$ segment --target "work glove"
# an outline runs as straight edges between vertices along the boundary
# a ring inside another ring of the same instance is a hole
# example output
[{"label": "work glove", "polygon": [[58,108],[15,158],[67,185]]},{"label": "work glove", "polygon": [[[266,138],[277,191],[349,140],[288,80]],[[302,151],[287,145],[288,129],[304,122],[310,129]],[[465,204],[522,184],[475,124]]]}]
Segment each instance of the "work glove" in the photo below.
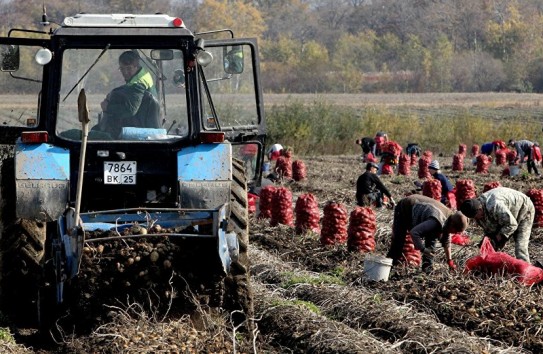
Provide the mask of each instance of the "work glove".
[{"label": "work glove", "polygon": [[447,262],[450,270],[456,270],[457,268],[457,267],[453,260],[451,259]]}]

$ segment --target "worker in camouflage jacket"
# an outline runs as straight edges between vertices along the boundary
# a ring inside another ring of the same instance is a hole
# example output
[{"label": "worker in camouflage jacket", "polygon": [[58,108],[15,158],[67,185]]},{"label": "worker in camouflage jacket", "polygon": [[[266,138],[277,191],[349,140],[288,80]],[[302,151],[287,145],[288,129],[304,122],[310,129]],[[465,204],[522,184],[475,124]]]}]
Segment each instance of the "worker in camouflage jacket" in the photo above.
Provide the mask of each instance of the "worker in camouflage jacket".
[{"label": "worker in camouflage jacket", "polygon": [[485,236],[489,237],[495,249],[498,250],[502,249],[507,241],[512,237],[515,242],[515,258],[530,262],[528,247],[533,223],[535,215],[535,209],[533,204],[529,197],[523,193],[516,190],[504,187],[499,187],[490,190],[473,199],[469,199],[463,202],[460,208],[463,214],[470,218],[475,219],[478,225],[484,229]]},{"label": "worker in camouflage jacket", "polygon": [[446,261],[451,269],[456,269],[456,266],[451,256],[451,234],[463,232],[467,226],[467,218],[459,212],[455,212],[435,199],[421,195],[414,194],[399,201],[394,210],[394,216],[392,229],[393,235],[391,245],[387,257],[393,259],[393,265],[398,265],[402,254],[407,232],[410,232],[415,248],[422,252],[422,270],[426,272],[430,272],[433,266],[433,262],[436,240],[440,241],[445,252]]}]

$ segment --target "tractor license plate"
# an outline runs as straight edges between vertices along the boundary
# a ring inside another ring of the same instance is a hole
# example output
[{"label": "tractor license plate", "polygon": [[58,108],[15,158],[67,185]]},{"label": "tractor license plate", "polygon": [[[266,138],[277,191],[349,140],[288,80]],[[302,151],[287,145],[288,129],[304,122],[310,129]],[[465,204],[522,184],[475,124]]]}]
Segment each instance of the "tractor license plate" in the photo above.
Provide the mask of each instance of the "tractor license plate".
[{"label": "tractor license plate", "polygon": [[104,184],[136,185],[136,179],[137,165],[136,161],[109,162],[105,161],[104,164]]}]

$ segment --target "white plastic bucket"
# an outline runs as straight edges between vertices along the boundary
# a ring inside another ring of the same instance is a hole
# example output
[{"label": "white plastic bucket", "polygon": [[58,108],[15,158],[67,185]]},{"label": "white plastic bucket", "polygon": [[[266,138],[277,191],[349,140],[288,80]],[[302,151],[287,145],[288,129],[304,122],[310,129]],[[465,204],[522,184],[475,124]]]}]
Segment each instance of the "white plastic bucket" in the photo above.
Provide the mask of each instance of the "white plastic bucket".
[{"label": "white plastic bucket", "polygon": [[514,165],[510,165],[512,166],[509,166],[509,175],[511,176],[515,176],[519,175],[520,171],[520,170],[519,166]]},{"label": "white plastic bucket", "polygon": [[366,254],[364,262],[364,273],[366,277],[371,280],[378,281],[382,280],[387,281],[389,276],[392,265],[392,259],[381,256],[376,255]]}]

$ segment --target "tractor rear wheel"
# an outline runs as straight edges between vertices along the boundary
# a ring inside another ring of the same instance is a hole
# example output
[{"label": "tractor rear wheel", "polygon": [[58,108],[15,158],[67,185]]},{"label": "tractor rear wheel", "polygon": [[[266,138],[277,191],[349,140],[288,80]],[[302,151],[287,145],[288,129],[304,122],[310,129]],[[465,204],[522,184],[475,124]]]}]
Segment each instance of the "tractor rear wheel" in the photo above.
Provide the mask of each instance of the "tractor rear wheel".
[{"label": "tractor rear wheel", "polygon": [[232,317],[235,323],[239,324],[246,320],[247,329],[252,330],[252,321],[254,317],[253,300],[253,294],[250,279],[249,269],[250,265],[248,254],[249,237],[248,222],[248,210],[247,187],[244,167],[243,162],[234,159],[233,164],[230,209],[229,232],[234,231],[238,237],[239,247],[239,255],[238,259],[232,262],[231,269],[225,280],[226,290],[224,307],[231,312],[236,311]]},{"label": "tractor rear wheel", "polygon": [[0,180],[0,219],[0,230],[1,234],[0,241],[0,290],[0,303],[2,311],[17,323],[32,325],[37,324],[37,307],[38,289],[41,283],[42,275],[42,264],[45,252],[46,228],[46,223],[24,219],[16,219],[15,210],[15,195],[14,162],[13,158],[3,159]]}]

